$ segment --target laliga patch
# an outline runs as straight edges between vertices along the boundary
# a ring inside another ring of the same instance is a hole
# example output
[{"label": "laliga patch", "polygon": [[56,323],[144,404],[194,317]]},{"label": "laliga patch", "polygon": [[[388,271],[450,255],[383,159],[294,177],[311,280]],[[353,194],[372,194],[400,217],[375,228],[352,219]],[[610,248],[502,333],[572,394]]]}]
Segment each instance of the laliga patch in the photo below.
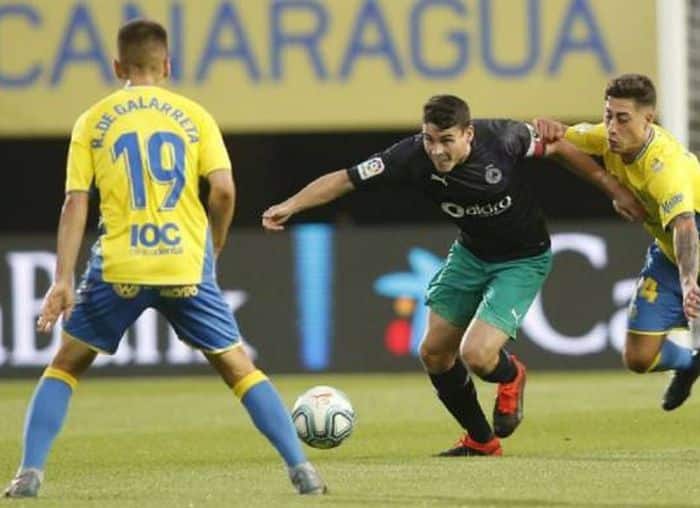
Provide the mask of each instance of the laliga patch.
[{"label": "laliga patch", "polygon": [[593,124],[587,123],[581,123],[574,126],[575,131],[580,134],[584,134],[591,130],[594,126]]},{"label": "laliga patch", "polygon": [[385,167],[383,162],[381,158],[376,157],[363,162],[357,166],[359,177],[360,175],[361,180],[366,180],[373,177],[378,175],[384,171]]}]

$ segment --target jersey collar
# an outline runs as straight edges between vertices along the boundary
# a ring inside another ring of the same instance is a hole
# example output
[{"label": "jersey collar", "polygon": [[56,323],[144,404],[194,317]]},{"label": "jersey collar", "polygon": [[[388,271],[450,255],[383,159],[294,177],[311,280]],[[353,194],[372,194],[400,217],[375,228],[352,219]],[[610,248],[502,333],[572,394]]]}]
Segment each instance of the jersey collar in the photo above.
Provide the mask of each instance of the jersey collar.
[{"label": "jersey collar", "polygon": [[650,132],[644,144],[640,149],[633,159],[629,164],[633,164],[640,160],[646,152],[648,148],[655,138],[656,132],[652,124],[650,127]]}]

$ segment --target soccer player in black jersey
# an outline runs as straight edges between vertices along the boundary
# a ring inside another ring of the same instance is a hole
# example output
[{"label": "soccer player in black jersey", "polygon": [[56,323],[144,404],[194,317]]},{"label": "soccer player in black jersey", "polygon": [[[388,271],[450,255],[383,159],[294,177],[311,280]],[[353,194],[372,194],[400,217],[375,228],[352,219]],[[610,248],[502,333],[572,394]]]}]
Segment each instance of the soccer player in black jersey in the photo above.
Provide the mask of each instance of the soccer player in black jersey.
[{"label": "soccer player in black jersey", "polygon": [[[515,339],[517,329],[550,270],[551,262],[550,240],[542,212],[521,169],[523,158],[558,155],[578,174],[598,185],[614,200],[621,214],[631,220],[641,219],[643,211],[630,192],[587,156],[578,152],[564,140],[547,145],[543,144],[532,127],[525,123],[508,120],[471,120],[469,107],[461,98],[439,94],[424,104],[422,132],[404,139],[357,165],[321,176],[286,201],[266,209],[262,218],[263,228],[279,231],[291,216],[303,210],[329,202],[355,189],[378,185],[409,185],[419,188],[461,231],[451,247],[445,263],[429,284],[426,296],[429,313],[427,329],[420,347],[420,357],[439,398],[465,431],[457,446],[439,454],[445,456],[502,455],[499,438],[510,436],[523,419],[523,398],[526,376],[525,365],[503,348],[509,339]],[[493,414],[493,430],[481,409],[470,373],[499,386]]]}]

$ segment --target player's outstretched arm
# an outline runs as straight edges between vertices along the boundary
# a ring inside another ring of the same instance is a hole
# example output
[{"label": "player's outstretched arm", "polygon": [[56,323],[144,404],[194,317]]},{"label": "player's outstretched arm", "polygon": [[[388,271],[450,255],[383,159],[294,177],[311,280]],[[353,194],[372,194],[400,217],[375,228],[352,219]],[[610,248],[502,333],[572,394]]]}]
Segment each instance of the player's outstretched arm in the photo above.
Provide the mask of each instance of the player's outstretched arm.
[{"label": "player's outstretched arm", "polygon": [[214,251],[214,256],[218,257],[226,242],[230,225],[232,221],[235,205],[235,186],[231,172],[229,168],[216,170],[209,173],[207,177],[210,187],[208,198],[209,219],[212,235],[212,240]]},{"label": "player's outstretched arm", "polygon": [[560,139],[546,145],[546,155],[556,158],[566,167],[578,176],[590,182],[599,188],[612,199],[615,210],[624,218],[630,222],[643,221],[646,215],[644,208],[631,191],[622,184],[589,156],[579,150],[572,144],[564,139]]},{"label": "player's outstretched arm", "polygon": [[56,268],[53,282],[43,300],[37,324],[38,332],[50,332],[58,319],[63,313],[65,320],[69,317],[74,305],[73,280],[77,259],[82,242],[88,213],[88,193],[81,191],[71,191],[66,194],[59,221],[58,231]]},{"label": "player's outstretched arm", "polygon": [[680,214],[672,220],[674,252],[678,267],[683,296],[683,303],[684,311],[688,319],[697,319],[700,315],[700,290],[698,286],[698,234],[694,214],[689,212]]},{"label": "player's outstretched arm", "polygon": [[284,224],[295,214],[307,209],[315,207],[332,201],[349,192],[354,190],[354,185],[350,179],[347,170],[342,169],[322,176],[313,181],[296,194],[281,203],[271,206],[263,213],[262,224],[265,229],[272,231],[279,231],[284,229]]}]

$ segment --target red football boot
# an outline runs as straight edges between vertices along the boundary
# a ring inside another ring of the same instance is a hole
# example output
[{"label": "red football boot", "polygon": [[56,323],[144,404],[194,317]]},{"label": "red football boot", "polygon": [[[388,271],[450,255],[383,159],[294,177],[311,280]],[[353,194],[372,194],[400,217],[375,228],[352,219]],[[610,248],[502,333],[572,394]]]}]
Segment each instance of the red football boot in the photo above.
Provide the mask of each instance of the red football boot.
[{"label": "red football boot", "polygon": [[493,415],[493,419],[494,433],[499,437],[504,438],[510,436],[515,430],[521,422],[523,418],[524,400],[524,390],[526,382],[526,368],[513,354],[511,358],[517,370],[516,376],[510,383],[499,383]]}]

